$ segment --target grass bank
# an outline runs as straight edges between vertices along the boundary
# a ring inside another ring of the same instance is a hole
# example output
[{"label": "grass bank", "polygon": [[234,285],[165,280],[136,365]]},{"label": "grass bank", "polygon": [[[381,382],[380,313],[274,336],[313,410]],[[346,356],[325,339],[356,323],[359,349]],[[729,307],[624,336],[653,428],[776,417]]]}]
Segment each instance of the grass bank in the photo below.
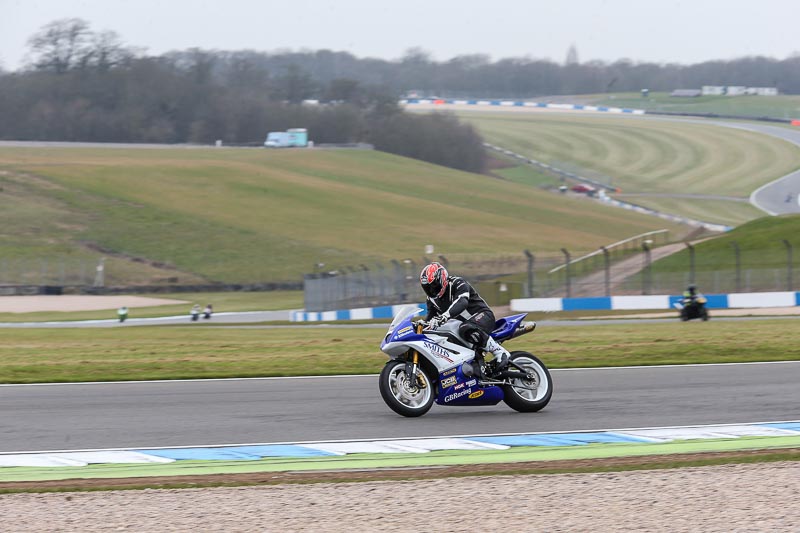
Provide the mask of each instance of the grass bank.
[{"label": "grass bank", "polygon": [[[756,188],[800,168],[800,148],[786,141],[765,135],[707,124],[582,114],[485,112],[459,111],[459,116],[475,125],[488,142],[619,189],[626,194],[646,193],[650,196],[630,200],[634,203],[701,220],[734,225],[765,215],[744,201]],[[553,188],[552,181],[525,170],[503,169],[498,173],[514,181],[541,183]],[[669,195],[712,195],[720,198],[699,198],[694,202]]]},{"label": "grass bank", "polygon": [[690,98],[671,97],[668,92],[650,92],[647,98],[643,98],[640,93],[623,93],[579,96],[580,101],[597,105],[643,109],[654,112],[688,113],[703,114],[710,113],[723,115],[755,117],[769,117],[787,119],[800,118],[800,96],[794,95],[762,96],[749,95],[735,96],[705,96]]},{"label": "grass bank", "polygon": [[[55,257],[106,257],[105,281],[107,285],[228,282],[298,281],[320,261],[329,270],[406,258],[418,259],[428,243],[453,261],[460,256],[518,254],[527,247],[556,251],[566,243],[576,250],[591,249],[650,230],[669,228],[679,237],[687,228],[644,215],[564,198],[518,183],[450,169],[380,152],[361,150],[281,150],[210,148],[14,148],[0,148],[0,223],[16,230],[2,237],[3,259]],[[34,283],[41,268],[21,268],[17,264],[14,271],[26,271]],[[436,212],[435,224],[419,224]],[[0,263],[0,277],[7,271]]]},{"label": "grass bank", "polygon": [[[383,328],[349,328],[331,329],[302,327],[262,328],[222,328],[182,326],[178,327],[140,327],[105,329],[74,329],[0,330],[0,383],[63,382],[353,374],[370,374],[379,372],[387,358],[378,350]],[[800,330],[784,319],[746,322],[729,322],[604,325],[579,327],[547,326],[531,335],[509,342],[508,349],[524,349],[539,355],[551,368],[800,360]]]}]

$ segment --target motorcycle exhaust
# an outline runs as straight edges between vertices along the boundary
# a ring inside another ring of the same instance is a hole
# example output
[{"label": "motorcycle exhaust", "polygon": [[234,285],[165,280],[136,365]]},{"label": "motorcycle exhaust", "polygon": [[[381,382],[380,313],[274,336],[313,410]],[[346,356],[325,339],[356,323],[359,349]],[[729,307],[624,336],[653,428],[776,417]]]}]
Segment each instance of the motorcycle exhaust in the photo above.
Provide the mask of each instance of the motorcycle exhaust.
[{"label": "motorcycle exhaust", "polygon": [[530,321],[525,322],[521,322],[517,328],[513,331],[511,338],[514,338],[531,332],[535,330],[536,326],[536,322]]}]

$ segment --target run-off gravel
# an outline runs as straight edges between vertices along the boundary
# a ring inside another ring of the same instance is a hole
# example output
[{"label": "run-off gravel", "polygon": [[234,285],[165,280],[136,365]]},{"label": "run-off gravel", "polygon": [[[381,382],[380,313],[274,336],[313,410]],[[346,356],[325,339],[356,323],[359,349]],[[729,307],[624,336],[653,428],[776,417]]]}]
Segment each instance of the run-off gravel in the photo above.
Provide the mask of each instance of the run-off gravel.
[{"label": "run-off gravel", "polygon": [[0,494],[0,532],[57,531],[134,531],[139,532],[172,531],[214,532],[289,531],[359,532],[378,531],[488,531],[502,528],[506,531],[595,531],[800,532],[800,462],[774,463],[606,473],[449,478],[419,481],[298,484],[227,488],[57,493]]}]

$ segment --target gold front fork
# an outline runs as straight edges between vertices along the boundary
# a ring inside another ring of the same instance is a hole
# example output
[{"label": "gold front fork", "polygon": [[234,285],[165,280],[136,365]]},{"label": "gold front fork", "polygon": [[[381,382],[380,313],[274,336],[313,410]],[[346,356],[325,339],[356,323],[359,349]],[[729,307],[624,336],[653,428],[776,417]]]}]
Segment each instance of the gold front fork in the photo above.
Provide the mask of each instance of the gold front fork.
[{"label": "gold front fork", "polygon": [[[411,350],[412,362],[412,369],[411,376],[409,376],[411,383],[415,383],[419,382],[418,384],[420,388],[427,388],[427,383],[424,377],[424,372],[418,375],[417,372],[419,360],[419,353],[415,350]],[[421,334],[423,327],[419,322],[416,326],[416,332]]]}]

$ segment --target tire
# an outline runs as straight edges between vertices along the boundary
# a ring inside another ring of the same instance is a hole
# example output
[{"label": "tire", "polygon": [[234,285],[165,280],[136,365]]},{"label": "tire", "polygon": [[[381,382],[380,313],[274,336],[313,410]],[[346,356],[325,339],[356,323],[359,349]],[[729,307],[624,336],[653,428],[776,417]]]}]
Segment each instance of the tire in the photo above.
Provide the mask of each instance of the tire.
[{"label": "tire", "polygon": [[[412,389],[407,387],[407,380],[405,372],[405,361],[391,360],[384,367],[379,378],[379,387],[382,398],[391,409],[402,416],[411,417],[422,416],[431,408],[435,400],[436,394],[434,382],[428,374],[421,366],[417,368],[417,378],[418,386]],[[419,382],[423,382],[426,386],[419,386]]]},{"label": "tire", "polygon": [[704,308],[701,315],[702,321],[708,321],[709,317],[708,311]]},{"label": "tire", "polygon": [[[510,361],[535,374],[535,380],[511,379],[512,384],[502,386],[504,393],[504,402],[513,409],[520,412],[536,412],[544,408],[550,401],[553,391],[553,383],[549,372],[544,363],[535,356],[527,352],[521,351],[515,351],[510,354]],[[535,390],[526,389],[515,387],[514,384],[537,388]]]}]

